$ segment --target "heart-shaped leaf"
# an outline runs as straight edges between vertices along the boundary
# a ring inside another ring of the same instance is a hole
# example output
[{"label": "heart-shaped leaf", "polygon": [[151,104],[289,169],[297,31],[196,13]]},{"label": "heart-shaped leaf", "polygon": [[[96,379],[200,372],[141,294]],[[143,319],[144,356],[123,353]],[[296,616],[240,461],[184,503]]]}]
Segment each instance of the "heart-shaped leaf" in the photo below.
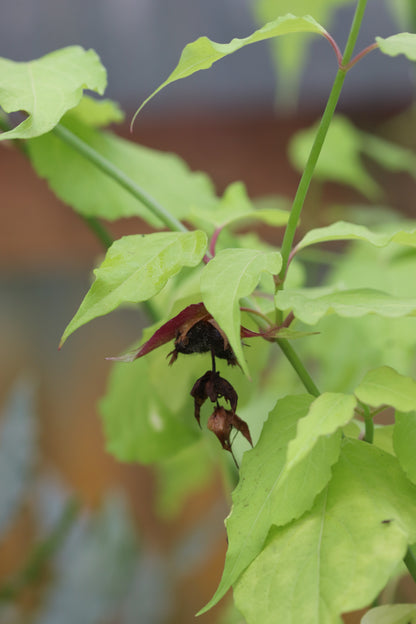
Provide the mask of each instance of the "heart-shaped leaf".
[{"label": "heart-shaped leaf", "polygon": [[56,51],[36,60],[25,62],[16,62],[6,59],[0,59],[0,106],[8,113],[24,110],[29,116],[15,128],[0,135],[0,140],[37,137],[52,130],[66,112],[80,102],[84,89],[90,89],[100,94],[104,92],[107,82],[106,71],[94,50],[85,51],[81,46],[71,46]]},{"label": "heart-shaped leaf", "polygon": [[202,229],[213,226],[217,229],[239,222],[255,221],[257,220],[272,226],[278,227],[286,224],[290,213],[286,201],[282,198],[276,198],[275,203],[283,207],[270,208],[256,208],[251,201],[247,194],[245,186],[242,182],[234,182],[227,187],[222,198],[214,209],[209,211],[200,207],[193,208],[188,220],[195,224]]},{"label": "heart-shaped leaf", "polygon": [[[363,166],[361,155],[363,139],[359,130],[344,116],[336,115],[332,121],[329,129],[317,163],[314,175],[316,179],[333,181],[351,186],[368,197],[372,199],[380,195],[380,188]],[[317,125],[295,133],[289,145],[289,156],[294,166],[300,171],[304,170],[317,130]]]},{"label": "heart-shaped leaf", "polygon": [[314,288],[294,290],[279,291],[276,297],[276,304],[279,309],[285,310],[292,309],[295,317],[307,324],[314,325],[322,318],[328,314],[334,313],[342,317],[359,317],[369,314],[376,314],[382,317],[393,318],[416,315],[416,298],[395,297],[380,291],[369,289],[337,290],[328,286],[328,288]]},{"label": "heart-shaped leaf", "polygon": [[169,279],[185,266],[196,266],[201,260],[205,252],[207,241],[206,234],[198,230],[184,233],[166,232],[143,235],[126,236],[114,242],[109,249],[103,262],[95,271],[96,278],[75,315],[65,330],[61,340],[61,346],[71,333],[94,318],[108,314],[123,303],[135,303],[148,300],[163,288]]},{"label": "heart-shaped leaf", "polygon": [[239,302],[241,298],[250,295],[256,287],[261,275],[265,271],[275,275],[279,272],[282,262],[280,252],[267,252],[251,249],[237,249],[233,248],[220,251],[204,268],[201,274],[201,294],[206,308],[224,331],[237,358],[245,373],[249,374],[242,347],[240,335],[241,315]]},{"label": "heart-shaped leaf", "polygon": [[328,482],[331,476],[331,467],[338,458],[342,436],[338,429],[346,425],[353,416],[355,399],[347,395],[327,393],[314,400],[308,395],[288,396],[278,402],[265,424],[260,438],[255,448],[244,455],[240,482],[233,495],[233,509],[227,521],[228,547],[223,575],[215,595],[202,612],[212,607],[225,593],[261,550],[271,525],[283,525],[300,516],[311,507],[316,496]]},{"label": "heart-shaped leaf", "polygon": [[365,614],[361,621],[361,624],[416,624],[416,606],[413,604],[395,604],[393,605],[383,605],[372,609]]},{"label": "heart-shaped leaf", "polygon": [[263,551],[244,572],[234,588],[234,596],[237,606],[249,624],[285,624],[289,622],[307,622],[311,624],[328,624],[341,623],[341,613],[361,608],[369,604],[381,590],[404,555],[408,545],[416,540],[416,488],[405,478],[396,458],[362,441],[346,440],[328,486],[317,498],[311,510],[296,521],[271,531]]},{"label": "heart-shaped leaf", "polygon": [[[186,218],[195,204],[207,212],[216,204],[217,200],[212,184],[208,176],[200,172],[192,172],[181,158],[175,155],[151,149],[124,139],[113,134],[92,128],[88,110],[88,118],[85,109],[71,111],[62,122],[68,129],[122,172],[178,219]],[[98,217],[113,220],[125,217],[138,216],[144,219],[152,226],[160,228],[163,224],[150,210],[117,183],[53,133],[49,133],[40,137],[28,141],[28,149],[31,162],[39,176],[46,179],[57,196],[79,213],[87,217]],[[102,119],[103,115],[101,111],[95,115],[97,119]]]},{"label": "heart-shaped leaf", "polygon": [[412,378],[401,375],[391,367],[384,366],[372,370],[367,373],[355,391],[355,394],[359,400],[371,406],[376,407],[385,404],[391,406],[400,411],[407,412],[416,409],[416,382]]},{"label": "heart-shaped leaf", "polygon": [[415,452],[416,438],[416,412],[404,413],[396,412],[395,417],[395,424],[393,434],[393,445],[394,451],[404,471],[412,482],[416,484],[416,456]]},{"label": "heart-shaped leaf", "polygon": [[[106,395],[100,402],[100,412],[103,419],[107,450],[119,460],[126,462],[139,462],[147,464],[170,457],[197,440],[200,434],[193,418],[191,408],[187,416],[186,411],[188,403],[189,391],[192,382],[195,363],[187,362],[168,370],[166,358],[166,349],[147,358],[143,358],[128,364],[118,363],[113,367]],[[160,373],[163,366],[165,378],[161,381]],[[155,370],[159,372],[159,378],[155,378]],[[174,392],[169,391],[174,387]]]},{"label": "heart-shaped leaf", "polygon": [[112,123],[121,123],[124,119],[125,115],[119,106],[115,101],[108,99],[95,99],[87,95],[84,95],[78,105],[70,110],[67,114],[67,118],[75,118],[87,125],[93,127],[105,127]]},{"label": "heart-shaped leaf", "polygon": [[144,105],[162,89],[173,82],[191,75],[198,71],[209,68],[217,61],[228,55],[233,53],[247,45],[286,34],[306,32],[319,34],[324,36],[327,34],[324,28],[310,16],[299,17],[288,14],[268,23],[245,38],[235,38],[227,44],[217,43],[204,36],[189,44],[183,50],[178,64],[170,75],[143,103],[135,113],[132,123]]},{"label": "heart-shaped leaf", "polygon": [[[381,189],[375,181],[366,170],[361,156],[366,155],[383,167],[392,171],[404,171],[416,178],[416,156],[411,150],[359,129],[347,118],[341,115],[335,115],[331,124],[316,167],[315,174],[318,179],[333,181],[350,186],[372,199],[381,194]],[[295,134],[289,146],[289,154],[294,166],[300,171],[304,170],[318,127],[314,125]]]},{"label": "heart-shaped leaf", "polygon": [[395,231],[387,233],[375,232],[364,226],[342,221],[340,221],[327,226],[310,230],[301,240],[296,246],[297,251],[314,244],[339,240],[358,240],[367,242],[378,247],[383,247],[393,242],[407,246],[416,247],[416,226],[412,224],[405,227],[402,225],[397,225]]},{"label": "heart-shaped leaf", "polygon": [[375,37],[381,51],[385,54],[391,56],[396,56],[403,53],[409,60],[416,61],[416,34],[414,33],[402,32],[404,33],[399,33],[386,38]]}]

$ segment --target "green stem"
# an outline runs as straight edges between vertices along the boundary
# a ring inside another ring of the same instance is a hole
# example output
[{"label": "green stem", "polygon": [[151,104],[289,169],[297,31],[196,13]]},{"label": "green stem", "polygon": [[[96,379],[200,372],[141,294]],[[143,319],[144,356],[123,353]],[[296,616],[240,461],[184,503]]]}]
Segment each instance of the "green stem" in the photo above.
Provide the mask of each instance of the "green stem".
[{"label": "green stem", "polygon": [[[91,231],[93,232],[106,251],[111,246],[114,241],[112,236],[99,220],[93,217],[83,217],[82,218]],[[144,310],[146,315],[151,322],[154,323],[160,320],[155,308],[150,300],[140,302],[140,307]]]},{"label": "green stem", "polygon": [[367,2],[367,0],[359,0],[357,6],[342,61],[342,67],[338,69],[328,101],[324,112],[302,176],[294,199],[290,215],[284,236],[281,250],[283,261],[282,268],[279,276],[282,285],[285,278],[288,260],[304,203],[315,169],[320,153],[338,102],[346,74],[345,66],[350,61],[360,28]]},{"label": "green stem", "polygon": [[6,132],[11,129],[7,121],[2,113],[0,113],[0,130]]},{"label": "green stem", "polygon": [[260,311],[251,307],[240,307],[240,311],[242,312],[246,312],[257,317],[262,319],[266,324],[266,328],[273,326],[269,318],[264,314]]},{"label": "green stem", "polygon": [[93,217],[88,217],[82,216],[82,218],[91,231],[93,232],[102,245],[106,250],[111,246],[114,241],[113,237],[111,235],[108,231],[102,224],[99,220]]},{"label": "green stem", "polygon": [[374,415],[370,413],[370,410],[368,406],[362,403],[364,421],[365,425],[365,432],[363,440],[368,443],[372,444],[374,440],[374,424],[373,417]]},{"label": "green stem", "polygon": [[144,205],[168,227],[172,231],[185,232],[189,230],[182,223],[169,213],[166,209],[128,177],[125,173],[70,131],[59,123],[53,130],[54,134],[91,162],[104,173],[114,180]]},{"label": "green stem", "polygon": [[[321,394],[304,365],[289,341],[287,339],[277,338],[274,341],[277,343],[303,384],[309,394],[317,397]],[[255,321],[261,330],[262,329],[267,330],[270,326],[270,320],[262,315],[257,315],[256,310],[252,310],[252,305],[249,298],[246,297],[241,299],[242,309],[250,310],[256,316]]]},{"label": "green stem", "polygon": [[276,341],[282,351],[294,369],[309,394],[317,397],[320,396],[320,392],[297,354],[288,340],[284,339],[276,339]]},{"label": "green stem", "polygon": [[414,581],[416,582],[416,559],[415,546],[413,545],[414,546],[409,546],[405,556],[404,558],[404,562],[406,566]]},{"label": "green stem", "polygon": [[368,46],[359,53],[350,61],[342,68],[346,71],[349,71],[353,66],[368,54],[374,50],[378,49],[379,45],[378,43],[374,43]]}]

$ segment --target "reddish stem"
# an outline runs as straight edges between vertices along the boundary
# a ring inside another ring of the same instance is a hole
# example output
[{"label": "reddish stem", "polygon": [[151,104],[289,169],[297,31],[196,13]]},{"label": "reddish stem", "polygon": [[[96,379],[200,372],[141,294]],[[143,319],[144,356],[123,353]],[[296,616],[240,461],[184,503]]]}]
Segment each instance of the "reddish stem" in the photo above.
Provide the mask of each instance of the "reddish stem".
[{"label": "reddish stem", "polygon": [[346,71],[350,70],[358,61],[369,53],[378,48],[379,44],[377,42],[370,45],[365,48],[359,53],[348,63],[344,66],[341,65],[340,68]]},{"label": "reddish stem", "polygon": [[298,250],[298,246],[295,246],[291,251],[289,255],[286,270],[286,275],[290,264],[293,258],[296,254]]},{"label": "reddish stem", "polygon": [[215,255],[216,244],[219,236],[224,227],[225,226],[220,226],[215,229],[215,230],[211,238],[209,247],[209,251],[212,257],[216,256]]},{"label": "reddish stem", "polygon": [[287,316],[280,327],[284,328],[288,328],[294,319],[295,319],[294,314],[291,310]]},{"label": "reddish stem", "polygon": [[322,35],[325,37],[332,47],[334,51],[337,58],[338,66],[342,68],[342,63],[343,57],[341,51],[333,37],[327,32],[325,31],[326,32]]},{"label": "reddish stem", "polygon": [[339,69],[343,71],[348,71],[362,58],[372,51],[379,47],[378,43],[374,43],[368,46],[359,53],[349,62],[345,65],[343,65],[343,56],[341,51],[339,47],[333,37],[327,32],[323,35],[332,47],[335,53],[338,63]]}]

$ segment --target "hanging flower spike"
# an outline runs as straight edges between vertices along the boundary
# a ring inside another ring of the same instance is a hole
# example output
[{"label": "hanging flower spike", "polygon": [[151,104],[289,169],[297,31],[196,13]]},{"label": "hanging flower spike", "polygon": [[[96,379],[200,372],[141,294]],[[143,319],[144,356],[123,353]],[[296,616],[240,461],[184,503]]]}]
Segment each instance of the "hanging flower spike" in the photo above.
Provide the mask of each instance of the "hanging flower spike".
[{"label": "hanging flower spike", "polygon": [[237,393],[231,384],[226,380],[220,376],[218,372],[212,371],[207,371],[203,376],[196,381],[190,393],[194,400],[194,414],[197,421],[200,426],[200,408],[208,397],[213,402],[217,402],[219,398],[223,398],[229,402],[233,412],[236,412],[238,397]]},{"label": "hanging flower spike", "polygon": [[[165,323],[142,345],[135,351],[119,356],[105,358],[109,360],[114,361],[131,362],[149,353],[155,349],[173,340],[176,348],[168,355],[171,355],[170,365],[177,359],[178,353],[186,354],[212,352],[215,357],[226,359],[229,365],[237,364],[236,358],[225,334],[206,309],[203,303],[189,305],[174,317]],[[267,333],[254,332],[242,326],[240,332],[241,338],[262,337],[267,337]]]},{"label": "hanging flower spike", "polygon": [[162,325],[140,348],[133,352],[117,357],[109,357],[105,359],[116,361],[131,362],[149,353],[155,349],[177,338],[178,334],[184,331],[187,326],[190,327],[199,321],[205,318],[211,318],[203,303],[193,304],[185,308],[177,315]]},{"label": "hanging flower spike", "polygon": [[[140,348],[133,352],[119,357],[111,357],[106,359],[117,361],[131,362],[149,353],[155,349],[169,342],[174,340],[174,349],[168,354],[170,366],[175,362],[179,354],[210,353],[212,360],[212,368],[196,381],[190,393],[194,400],[194,415],[200,427],[200,410],[205,401],[209,398],[211,402],[216,403],[216,407],[207,424],[208,428],[215,433],[223,448],[231,453],[238,468],[238,465],[233,453],[230,437],[233,428],[240,432],[252,446],[252,441],[247,423],[237,416],[236,412],[238,399],[237,393],[231,384],[218,373],[215,368],[215,358],[225,359],[230,366],[238,364],[234,353],[225,334],[214,319],[206,309],[203,303],[188,305],[181,312],[161,326]],[[254,332],[241,326],[240,331],[241,338],[248,337],[269,337],[265,334]],[[231,409],[227,409],[219,404],[218,399],[225,399],[229,404]]]},{"label": "hanging flower spike", "polygon": [[221,406],[217,406],[208,421],[207,426],[218,438],[224,450],[232,452],[230,437],[231,432],[233,428],[241,432],[251,445],[253,446],[251,437],[247,423],[237,416],[233,410],[227,410]]},{"label": "hanging flower spike", "polygon": [[233,365],[237,364],[237,360],[225,334],[220,328],[214,319],[209,316],[191,324],[189,323],[180,328],[176,337],[174,350],[170,353],[171,357],[169,364],[171,364],[177,359],[178,353],[186,354],[211,352],[214,356],[222,359],[226,359],[229,365]]}]

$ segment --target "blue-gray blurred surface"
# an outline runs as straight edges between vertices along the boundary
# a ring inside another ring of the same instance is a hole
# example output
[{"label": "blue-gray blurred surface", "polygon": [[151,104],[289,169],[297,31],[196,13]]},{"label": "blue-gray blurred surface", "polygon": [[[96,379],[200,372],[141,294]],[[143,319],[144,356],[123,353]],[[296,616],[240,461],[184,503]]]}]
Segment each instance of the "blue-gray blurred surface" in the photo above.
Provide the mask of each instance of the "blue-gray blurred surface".
[{"label": "blue-gray blurred surface", "polygon": [[[0,27],[0,56],[20,61],[36,58],[63,46],[77,44],[97,50],[109,74],[108,96],[117,100],[128,110],[132,110],[164,80],[176,64],[183,46],[203,34],[216,41],[227,42],[235,36],[247,36],[256,28],[249,0],[87,0],[3,0]],[[152,102],[151,114],[168,114],[182,107],[205,111],[220,107],[238,109],[274,107],[275,79],[267,43],[251,46],[225,59],[211,70],[197,75],[172,86]],[[344,105],[389,106],[409,100],[411,94],[411,65],[405,58],[391,59],[377,52],[370,55],[349,75],[343,98]],[[313,44],[303,79],[301,99],[303,107],[319,105],[324,101],[336,70],[335,58],[327,42],[319,37]],[[374,35],[387,36],[400,30],[383,0],[369,0],[364,22],[357,49],[361,49],[374,41]],[[351,21],[354,4],[349,4],[338,11],[329,30],[342,47]]]}]

